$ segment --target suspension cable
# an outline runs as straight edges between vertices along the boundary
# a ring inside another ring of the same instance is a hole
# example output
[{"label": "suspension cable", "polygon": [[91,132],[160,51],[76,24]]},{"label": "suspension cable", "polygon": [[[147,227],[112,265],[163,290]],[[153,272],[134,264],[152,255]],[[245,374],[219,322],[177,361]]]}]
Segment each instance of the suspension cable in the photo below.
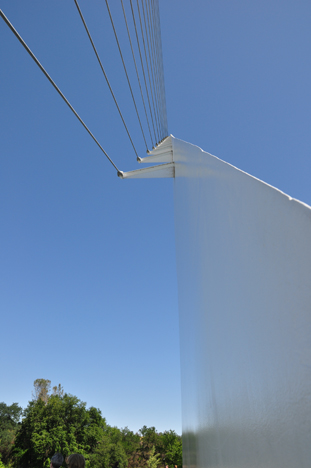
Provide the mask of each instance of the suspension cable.
[{"label": "suspension cable", "polygon": [[167,136],[164,128],[164,123],[163,108],[161,96],[160,85],[160,79],[159,75],[160,71],[157,61],[156,45],[155,32],[154,23],[152,13],[152,9],[151,0],[147,0],[147,5],[148,5],[147,9],[148,25],[150,33],[151,39],[151,47],[153,62],[154,62],[155,76],[157,91],[159,110],[160,108],[161,117],[162,137]]},{"label": "suspension cable", "polygon": [[89,134],[107,158],[117,171],[119,174],[120,171],[94,136],[83,121],[75,110],[61,91],[41,64],[22,38],[8,19],[0,9],[0,15],[5,22],[9,27],[14,34],[41,70],[62,98]]},{"label": "suspension cable", "polygon": [[146,150],[148,150],[148,146],[146,140],[142,125],[140,118],[135,100],[130,82],[126,67],[121,49],[117,34],[112,17],[108,2],[108,0],[106,0],[106,4],[109,15],[116,40],[121,58],[124,69],[128,83],[135,108],[136,112],[139,122],[142,133],[146,148]]},{"label": "suspension cable", "polygon": [[132,0],[130,0],[130,4],[133,18],[133,20],[135,31],[137,42],[140,58],[143,74],[146,91],[148,102],[149,108],[152,124],[154,134],[155,138],[155,141],[157,141],[157,138],[154,123],[151,107],[146,79],[144,68],[139,40],[137,28],[136,24],[134,11],[132,3]]},{"label": "suspension cable", "polygon": [[[146,10],[147,16],[148,26],[150,41],[150,46],[152,58],[154,74],[155,86],[155,91],[158,108],[158,110],[160,117],[160,122],[162,137],[163,135],[163,119],[161,101],[160,97],[159,84],[159,79],[158,72],[159,72],[156,60],[155,51],[154,29],[152,28],[151,15],[150,6],[150,2],[151,1],[147,0],[146,5]],[[150,60],[151,62],[151,57]]]},{"label": "suspension cable", "polygon": [[146,63],[148,76],[150,88],[151,95],[153,108],[154,111],[156,124],[158,136],[158,142],[159,140],[159,133],[158,122],[156,117],[156,113],[153,95],[151,82],[150,75],[148,60],[147,55],[143,29],[141,16],[139,4],[139,0],[137,0],[137,6],[139,17],[140,24],[142,37],[143,41],[143,45],[145,56]]},{"label": "suspension cable", "polygon": [[164,72],[163,65],[163,60],[162,43],[161,38],[160,21],[160,17],[159,4],[158,0],[151,0],[154,2],[155,6],[154,10],[155,10],[156,15],[155,22],[157,29],[157,44],[159,60],[159,64],[161,80],[161,88],[163,107],[163,112],[165,120],[165,130],[166,134],[168,133],[167,116],[166,102],[165,93]]},{"label": "suspension cable", "polygon": [[151,132],[148,115],[147,112],[144,98],[140,80],[136,61],[132,42],[128,25],[126,14],[124,7],[123,0],[121,0],[122,7],[128,35],[129,40],[136,71],[138,81],[141,95],[144,109],[147,122],[151,141],[151,142],[153,146],[153,138]]},{"label": "suspension cable", "polygon": [[85,21],[82,13],[78,4],[77,0],[74,0],[80,16],[92,46],[98,61],[103,73],[110,91],[113,98],[116,106],[118,110],[123,123],[135,153],[138,158],[138,154],[135,147],[128,129],[116,99],[109,81],[98,54]]},{"label": "suspension cable", "polygon": [[[147,47],[149,58],[150,67],[152,83],[153,84],[153,88],[155,107],[155,113],[157,118],[159,131],[159,136],[161,140],[161,137],[162,132],[161,129],[161,122],[159,110],[158,105],[156,90],[154,75],[154,70],[153,63],[151,58],[150,45],[149,41],[147,24],[144,4],[144,0],[141,0],[143,14],[143,18],[144,22],[146,35]],[[147,9],[147,4],[146,7]]]}]

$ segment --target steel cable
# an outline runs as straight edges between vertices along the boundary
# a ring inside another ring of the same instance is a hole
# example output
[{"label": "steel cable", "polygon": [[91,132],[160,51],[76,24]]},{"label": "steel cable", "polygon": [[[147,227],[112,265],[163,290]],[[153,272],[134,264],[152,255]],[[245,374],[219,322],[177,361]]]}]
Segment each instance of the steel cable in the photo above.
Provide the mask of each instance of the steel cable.
[{"label": "steel cable", "polygon": [[142,89],[138,70],[136,61],[132,42],[128,25],[126,14],[124,7],[123,0],[121,0],[122,7],[128,35],[129,40],[133,58],[134,63],[138,81],[141,95],[144,109],[147,123],[151,141],[153,147],[153,138],[151,132],[148,115],[146,109],[145,102]]},{"label": "steel cable", "polygon": [[146,150],[148,150],[148,147],[145,136],[140,117],[138,111],[132,88],[130,82],[126,67],[121,49],[117,34],[112,17],[108,2],[108,0],[105,0],[110,19],[114,33],[118,47],[122,62],[126,76],[131,94],[133,102],[136,112],[140,126],[144,141],[145,142]]},{"label": "steel cable", "polygon": [[157,138],[155,128],[152,112],[151,107],[148,89],[146,79],[144,68],[139,40],[137,28],[136,24],[134,11],[132,3],[132,0],[130,0],[130,4],[132,13],[133,20],[135,31],[138,48],[139,52],[140,58],[143,74],[146,91],[148,102],[152,125],[156,143],[157,142]]},{"label": "steel cable", "polygon": [[140,13],[139,0],[137,0],[137,6],[141,31],[142,38],[143,42],[143,46],[144,50],[146,63],[148,76],[150,88],[150,90],[152,102],[154,113],[157,130],[158,136],[157,141],[158,143],[160,139],[159,136],[159,130],[155,107],[153,94],[151,82],[150,75],[148,60],[147,55],[145,42],[143,29],[141,15]]},{"label": "steel cable", "polygon": [[146,19],[146,15],[144,6],[144,2],[145,1],[141,0],[142,5],[143,17],[145,27],[147,46],[151,73],[151,77],[153,86],[154,97],[155,105],[155,113],[157,117],[158,122],[159,134],[161,140],[161,133],[162,135],[161,128],[161,122],[157,99],[155,82],[154,75],[154,70],[153,63],[151,57],[150,47],[148,33],[147,23]]},{"label": "steel cable", "polygon": [[158,47],[159,61],[161,80],[161,89],[162,95],[163,107],[165,122],[165,129],[166,135],[165,134],[166,137],[168,133],[167,114],[166,104],[165,91],[164,75],[163,62],[163,56],[162,47],[160,23],[160,19],[159,4],[158,0],[153,0],[155,4],[156,15],[157,37]]},{"label": "steel cable", "polygon": [[161,61],[160,46],[160,34],[158,18],[156,12],[157,9],[154,1],[151,0],[151,8],[152,12],[151,16],[153,21],[153,25],[155,45],[156,67],[158,71],[160,97],[161,105],[163,120],[164,132],[164,136],[167,136],[168,133],[167,128],[167,122],[165,100],[164,80],[163,69],[163,62]]},{"label": "steel cable", "polygon": [[163,111],[161,102],[161,98],[159,86],[159,74],[158,65],[156,60],[155,45],[154,29],[152,26],[151,15],[151,11],[150,0],[147,0],[146,5],[147,16],[149,32],[150,37],[151,49],[153,63],[154,71],[156,86],[156,91],[159,110],[161,118],[161,125],[162,131],[164,131],[163,126]]},{"label": "steel cable", "polygon": [[116,106],[118,110],[123,123],[135,153],[138,158],[138,154],[129,132],[122,114],[116,99],[109,81],[98,54],[85,21],[82,13],[78,4],[77,0],[74,0],[75,3],[84,26],[92,46],[100,66],[105,78],[110,91],[113,98]]}]

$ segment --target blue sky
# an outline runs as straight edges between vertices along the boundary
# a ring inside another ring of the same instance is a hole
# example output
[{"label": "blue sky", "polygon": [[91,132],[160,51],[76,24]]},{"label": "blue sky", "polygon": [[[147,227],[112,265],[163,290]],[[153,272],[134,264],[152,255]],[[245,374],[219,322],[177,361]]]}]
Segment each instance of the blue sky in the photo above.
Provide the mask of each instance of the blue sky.
[{"label": "blue sky", "polygon": [[[174,234],[173,180],[120,180],[111,166],[2,20],[0,26],[0,117],[0,214],[1,218],[0,241],[1,384],[0,401],[19,402],[24,408],[31,397],[33,380],[46,377],[91,406],[99,407],[110,424],[137,430],[145,424],[161,430],[174,429],[181,434],[181,417],[177,289]],[[311,201],[310,169],[311,65],[311,4],[307,1],[208,1],[160,0],[163,53],[169,130],[174,136],[190,142],[310,205]],[[131,170],[139,167],[73,2],[12,1],[1,1],[1,8],[121,170]],[[80,0],[80,5],[140,155],[144,158],[145,152],[104,2]],[[125,52],[128,46],[119,2],[110,2]]]}]

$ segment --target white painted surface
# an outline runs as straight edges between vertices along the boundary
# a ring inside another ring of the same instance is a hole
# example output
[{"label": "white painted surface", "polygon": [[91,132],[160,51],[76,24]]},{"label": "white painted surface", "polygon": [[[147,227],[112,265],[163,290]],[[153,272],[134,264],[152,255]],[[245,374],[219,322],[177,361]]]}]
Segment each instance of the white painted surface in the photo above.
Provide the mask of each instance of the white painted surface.
[{"label": "white painted surface", "polygon": [[175,215],[181,346],[184,464],[188,467],[213,468],[227,467],[236,468],[310,468],[311,455],[311,208],[192,145],[172,138],[175,167]]},{"label": "white painted surface", "polygon": [[118,175],[123,179],[130,178],[174,178],[175,174],[175,165],[173,161],[173,150],[172,143],[175,138],[171,135],[163,140],[156,148],[151,151],[147,157],[143,158],[139,158],[138,162],[141,163],[153,164],[154,163],[160,163],[155,166],[151,166],[127,172],[120,171]]},{"label": "white painted surface", "polygon": [[167,163],[135,170],[126,172],[120,171],[119,170],[118,175],[121,179],[142,178],[174,178],[174,162],[170,163]]}]

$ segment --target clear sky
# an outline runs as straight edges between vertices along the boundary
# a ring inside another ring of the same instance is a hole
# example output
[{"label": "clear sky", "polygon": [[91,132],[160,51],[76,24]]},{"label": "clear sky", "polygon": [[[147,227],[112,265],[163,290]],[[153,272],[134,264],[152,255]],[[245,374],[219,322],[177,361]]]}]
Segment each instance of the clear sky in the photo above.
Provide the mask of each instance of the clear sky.
[{"label": "clear sky", "polygon": [[[38,378],[49,378],[54,386],[61,382],[66,392],[76,395],[90,406],[100,407],[109,424],[137,430],[145,424],[161,430],[173,429],[181,434],[181,410],[178,325],[178,296],[175,261],[173,179],[120,180],[112,167],[1,19],[0,24],[0,303],[1,322],[0,347],[0,401],[17,402],[24,407],[31,398],[33,381]],[[222,0],[160,0],[163,53],[169,130],[174,136],[194,144],[310,205],[311,93],[311,3],[306,0],[263,0],[259,2]],[[78,15],[74,2],[2,0],[0,7],[121,170],[140,169]],[[79,0],[80,5],[140,155],[144,158],[145,152],[104,1]],[[120,2],[110,0],[112,10],[131,73],[130,58]]]}]

